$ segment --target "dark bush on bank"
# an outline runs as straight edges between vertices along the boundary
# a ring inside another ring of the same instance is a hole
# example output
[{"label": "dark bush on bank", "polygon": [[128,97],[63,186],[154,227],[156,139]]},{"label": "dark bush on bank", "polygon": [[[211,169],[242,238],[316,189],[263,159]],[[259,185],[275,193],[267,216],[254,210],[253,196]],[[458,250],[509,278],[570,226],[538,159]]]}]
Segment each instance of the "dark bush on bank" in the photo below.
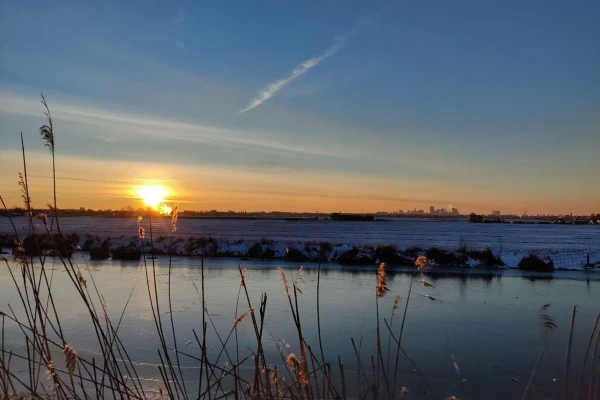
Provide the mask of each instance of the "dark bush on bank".
[{"label": "dark bush on bank", "polygon": [[15,247],[15,240],[14,235],[6,234],[0,234],[0,247],[12,248]]},{"label": "dark bush on bank", "polygon": [[266,245],[263,241],[255,243],[252,246],[248,251],[245,256],[249,258],[270,259],[275,259],[275,251],[271,248]]},{"label": "dark bush on bank", "polygon": [[142,250],[133,245],[129,245],[127,246],[121,246],[112,250],[111,252],[111,256],[113,260],[140,260],[142,254]]},{"label": "dark bush on bank", "polygon": [[375,261],[374,257],[370,256],[363,252],[361,252],[359,248],[353,246],[353,248],[341,254],[337,257],[337,262],[344,265],[366,265],[373,264]]},{"label": "dark bush on bank", "polygon": [[492,249],[488,247],[482,250],[478,250],[470,249],[466,246],[462,246],[459,250],[459,253],[467,255],[471,259],[478,261],[478,266],[491,268],[496,267],[501,267],[506,265],[501,258],[493,253]]},{"label": "dark bush on bank", "polygon": [[330,255],[333,250],[333,246],[329,242],[325,241],[319,241],[313,242],[309,241],[305,243],[304,250],[305,255],[307,260],[314,262],[328,262],[330,259]]},{"label": "dark bush on bank", "polygon": [[295,248],[290,247],[286,249],[285,257],[287,261],[294,262],[302,262],[306,261],[307,258],[305,254],[301,251]]},{"label": "dark bush on bank", "polygon": [[219,252],[219,248],[218,243],[216,239],[212,237],[200,237],[198,238],[190,237],[187,242],[185,246],[185,250],[186,254],[191,255],[201,255],[211,257],[217,256]]},{"label": "dark bush on bank", "polygon": [[534,254],[531,254],[522,258],[518,264],[518,268],[525,270],[535,271],[540,272],[553,272],[554,268],[554,264],[552,260],[548,258],[548,259],[544,260]]},{"label": "dark bush on bank", "polygon": [[23,241],[23,246],[27,256],[39,256],[43,254],[54,256],[60,254],[61,257],[70,257],[73,252],[73,248],[77,245],[79,238],[77,234],[65,235],[56,233],[51,236],[47,234],[39,235],[28,235]]},{"label": "dark bush on bank", "polygon": [[390,245],[385,246],[378,246],[375,251],[375,257],[380,261],[378,262],[383,262],[389,265],[413,265],[413,259],[405,255],[406,254],[399,253],[397,247]]},{"label": "dark bush on bank", "polygon": [[425,256],[431,261],[436,264],[442,266],[454,266],[458,267],[467,266],[468,258],[465,254],[463,254],[442,249],[436,247],[432,247],[425,252]]},{"label": "dark bush on bank", "polygon": [[99,246],[89,249],[90,259],[95,260],[104,260],[109,258],[110,256],[110,247],[109,242],[108,240],[104,240]]},{"label": "dark bush on bank", "polygon": [[403,251],[404,255],[409,258],[413,261],[423,252],[422,248],[418,246],[411,246]]},{"label": "dark bush on bank", "polygon": [[270,260],[275,259],[275,252],[272,248],[268,247],[266,247],[262,252],[260,258],[263,259]]}]

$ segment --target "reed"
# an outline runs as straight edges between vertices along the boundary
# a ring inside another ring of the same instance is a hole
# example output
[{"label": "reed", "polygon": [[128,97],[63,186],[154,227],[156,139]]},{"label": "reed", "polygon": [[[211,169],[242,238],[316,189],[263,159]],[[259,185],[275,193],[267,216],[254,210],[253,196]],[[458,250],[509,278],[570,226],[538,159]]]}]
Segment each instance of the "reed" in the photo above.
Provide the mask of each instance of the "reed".
[{"label": "reed", "polygon": [[[29,234],[33,239],[26,244],[8,213],[14,232],[15,247],[12,260],[2,257],[18,296],[19,309],[0,310],[1,327],[0,362],[0,400],[21,398],[82,399],[122,398],[127,399],[302,399],[347,399],[351,390],[356,389],[358,398],[390,399],[410,398],[422,391],[433,398],[451,398],[429,379],[407,352],[403,340],[415,277],[425,289],[436,289],[421,275],[432,263],[423,255],[416,258],[416,269],[411,275],[402,311],[399,294],[391,302],[390,322],[380,316],[380,308],[389,289],[385,262],[373,274],[376,321],[376,347],[363,349],[362,339],[357,343],[353,337],[348,344],[356,358],[357,371],[349,371],[339,354],[333,368],[327,357],[327,343],[323,342],[321,327],[321,264],[317,276],[317,316],[318,356],[308,342],[306,333],[316,328],[304,325],[298,299],[304,286],[302,266],[289,278],[283,269],[279,269],[290,317],[297,339],[279,346],[280,360],[267,360],[265,351],[267,331],[265,324],[269,302],[267,293],[262,293],[260,303],[252,304],[248,282],[255,277],[240,266],[237,302],[231,327],[226,335],[218,330],[207,307],[204,256],[200,260],[201,286],[196,288],[202,307],[201,329],[193,331],[197,346],[195,351],[184,351],[178,342],[177,327],[173,317],[172,261],[169,257],[165,297],[154,258],[149,263],[147,255],[155,255],[152,213],[138,219],[137,236],[143,252],[138,271],[144,274],[147,295],[157,337],[156,349],[159,362],[156,373],[161,378],[156,389],[141,381],[137,363],[130,358],[127,347],[120,338],[119,331],[135,287],[131,291],[124,307],[113,322],[91,269],[75,264],[67,251],[60,228],[60,218],[56,201],[55,132],[48,104],[42,95],[47,123],[38,130],[52,154],[54,203],[50,208],[51,222],[45,212],[33,216],[27,171],[26,151],[22,140],[23,170],[18,180],[27,214]],[[66,279],[75,291],[74,301],[81,303],[93,332],[98,353],[90,355],[75,350],[72,334],[64,331],[61,324],[61,310],[56,308],[52,283],[55,278],[48,265],[50,259],[43,251],[37,237],[34,219],[41,222],[54,250],[51,262],[65,272],[59,279]],[[591,399],[598,382],[596,362],[599,337],[596,320],[588,344],[575,395],[579,395],[580,378],[590,370],[591,380],[587,395]],[[18,328],[25,344],[25,354],[7,350],[4,338],[6,320]],[[399,368],[401,357],[420,381],[423,388],[410,388],[400,383]],[[544,332],[553,331],[557,326],[545,305],[542,309],[539,325]],[[250,327],[253,343],[244,355],[238,337],[238,330]],[[184,361],[198,368],[197,385],[191,386],[184,373]],[[177,205],[169,208],[171,220],[171,245],[175,244],[178,218]],[[574,309],[568,348],[566,377],[562,387],[567,387],[575,316]],[[543,353],[542,349],[523,395],[525,399]],[[456,375],[462,374],[457,359],[451,356]],[[15,367],[16,360],[25,364],[25,371]],[[430,300],[438,300],[430,294],[420,294]],[[319,253],[319,262],[325,250],[323,245]],[[394,325],[395,318],[400,318],[400,326]],[[587,362],[590,352],[593,360]],[[7,210],[1,195],[2,206]]]}]

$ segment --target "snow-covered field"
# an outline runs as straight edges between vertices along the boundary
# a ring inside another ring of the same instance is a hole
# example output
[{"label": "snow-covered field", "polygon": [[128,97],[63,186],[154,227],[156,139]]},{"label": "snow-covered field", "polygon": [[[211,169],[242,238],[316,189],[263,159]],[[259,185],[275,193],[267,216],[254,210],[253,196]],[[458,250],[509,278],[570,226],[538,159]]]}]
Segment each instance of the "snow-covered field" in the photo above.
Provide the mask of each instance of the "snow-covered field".
[{"label": "snow-covered field", "polygon": [[[532,225],[510,224],[472,224],[465,221],[438,221],[410,219],[364,222],[258,220],[179,219],[176,237],[180,238],[176,247],[179,254],[191,253],[186,247],[189,237],[201,238],[210,237],[214,238],[220,253],[241,257],[248,253],[250,248],[263,239],[262,246],[273,250],[275,258],[283,258],[287,247],[310,253],[311,242],[327,241],[333,246],[330,254],[345,252],[353,247],[392,245],[400,249],[416,246],[427,248],[435,246],[448,249],[456,249],[462,243],[473,249],[491,248],[510,267],[516,266],[522,257],[531,252],[553,260],[557,269],[581,269],[587,262],[588,254],[591,263],[600,262],[600,226],[586,225]],[[111,238],[111,247],[128,244],[137,235],[138,223],[136,219],[74,217],[61,219],[62,232],[78,233],[84,241],[87,234],[101,239]],[[171,236],[171,222],[169,218],[153,219],[153,237],[158,240],[158,248],[171,246],[171,240],[158,238]],[[26,218],[15,218],[15,222],[20,233],[27,234]],[[1,218],[0,223],[0,233],[10,233],[12,228],[7,219]],[[149,235],[149,219],[143,219],[142,224]]]}]

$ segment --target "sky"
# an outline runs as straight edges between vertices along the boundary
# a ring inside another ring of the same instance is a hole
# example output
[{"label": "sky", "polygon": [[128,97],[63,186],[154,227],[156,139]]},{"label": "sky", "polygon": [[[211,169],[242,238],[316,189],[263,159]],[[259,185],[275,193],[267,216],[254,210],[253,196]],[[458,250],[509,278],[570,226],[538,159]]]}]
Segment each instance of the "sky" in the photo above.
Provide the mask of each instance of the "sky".
[{"label": "sky", "polygon": [[139,185],[157,184],[169,187],[169,199],[186,209],[366,212],[457,207],[461,212],[546,213],[600,214],[600,10],[600,1],[504,0],[344,1],[117,1],[0,1],[0,193],[9,206],[22,204],[17,179],[22,169],[20,133],[24,136],[32,205],[42,207],[52,199],[51,157],[38,132],[45,118],[39,92],[47,98],[55,126],[58,208],[117,208],[140,205],[134,191]]}]

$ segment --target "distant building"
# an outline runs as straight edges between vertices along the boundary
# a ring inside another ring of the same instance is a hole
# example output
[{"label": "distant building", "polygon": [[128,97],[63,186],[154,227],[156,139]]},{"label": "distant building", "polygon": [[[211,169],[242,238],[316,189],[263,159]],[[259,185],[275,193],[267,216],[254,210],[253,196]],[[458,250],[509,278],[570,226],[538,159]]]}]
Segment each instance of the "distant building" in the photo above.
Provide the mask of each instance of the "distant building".
[{"label": "distant building", "polygon": [[435,213],[435,208],[434,206],[430,206],[430,212],[428,212],[432,215],[436,214]]},{"label": "distant building", "polygon": [[454,216],[459,216],[460,214],[457,208],[452,208],[451,214]]},{"label": "distant building", "polygon": [[500,217],[501,215],[501,211],[499,210],[493,210],[492,215],[492,216],[496,217]]}]

